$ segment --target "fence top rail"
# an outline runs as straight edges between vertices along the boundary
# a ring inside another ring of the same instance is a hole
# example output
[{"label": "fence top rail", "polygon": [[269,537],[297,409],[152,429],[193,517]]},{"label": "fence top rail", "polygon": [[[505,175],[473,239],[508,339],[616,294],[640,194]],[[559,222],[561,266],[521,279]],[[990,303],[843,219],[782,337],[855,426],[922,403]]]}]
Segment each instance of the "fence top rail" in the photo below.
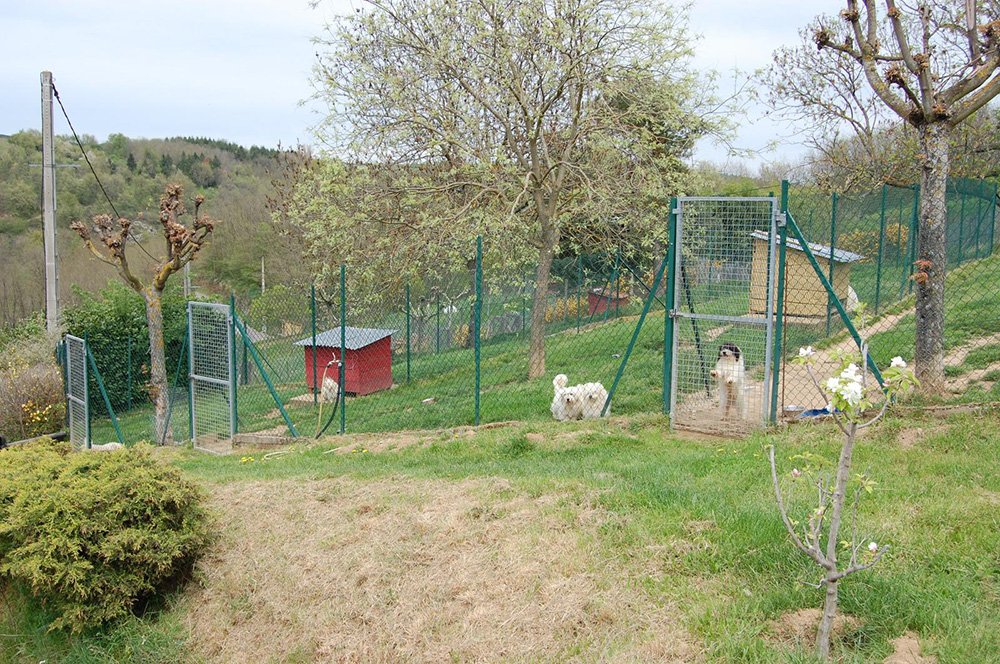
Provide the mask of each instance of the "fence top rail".
[{"label": "fence top rail", "polygon": [[777,197],[754,197],[732,196],[691,196],[689,197],[680,197],[677,199],[679,204],[704,201],[709,202],[724,202],[728,201],[737,202],[769,202],[773,204],[777,204]]},{"label": "fence top rail", "polygon": [[228,304],[207,302],[189,301],[187,302],[189,310],[195,308],[204,308],[224,311],[228,313],[230,307]]}]

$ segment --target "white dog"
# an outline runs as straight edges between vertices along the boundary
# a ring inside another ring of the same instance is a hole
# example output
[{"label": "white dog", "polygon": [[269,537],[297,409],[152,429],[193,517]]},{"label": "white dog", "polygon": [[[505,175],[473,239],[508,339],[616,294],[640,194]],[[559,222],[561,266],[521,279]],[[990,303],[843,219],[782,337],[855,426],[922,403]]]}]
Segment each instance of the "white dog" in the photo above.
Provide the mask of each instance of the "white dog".
[{"label": "white dog", "polygon": [[559,374],[553,379],[554,395],[551,407],[551,411],[554,418],[559,421],[575,420],[582,418],[582,405],[575,386],[571,388],[567,387],[569,378],[564,374]]},{"label": "white dog", "polygon": [[716,381],[718,385],[720,413],[721,418],[728,418],[734,405],[739,419],[745,419],[746,407],[744,387],[745,379],[745,366],[742,352],[739,347],[731,343],[725,343],[720,346],[717,363],[710,374]]},{"label": "white dog", "polygon": [[[602,411],[607,400],[608,396],[608,392],[600,382],[592,382],[576,386],[570,389],[575,389],[580,398],[582,419],[596,419],[602,417]],[[610,405],[606,414],[610,414]]]},{"label": "white dog", "polygon": [[325,403],[332,403],[336,402],[338,398],[339,388],[337,381],[330,377],[325,377],[322,382],[321,391],[321,397]]}]

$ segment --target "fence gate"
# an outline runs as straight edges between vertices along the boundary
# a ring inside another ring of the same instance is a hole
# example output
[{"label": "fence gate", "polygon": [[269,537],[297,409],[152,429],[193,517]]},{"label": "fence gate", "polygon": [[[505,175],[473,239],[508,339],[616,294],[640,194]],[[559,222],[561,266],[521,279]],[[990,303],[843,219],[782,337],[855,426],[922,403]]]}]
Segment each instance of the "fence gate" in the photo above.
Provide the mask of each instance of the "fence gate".
[{"label": "fence gate", "polygon": [[211,452],[221,452],[227,449],[236,428],[236,414],[232,352],[233,346],[232,323],[229,306],[221,304],[188,302],[189,363],[190,371],[189,377],[191,430],[194,448]]},{"label": "fence gate", "polygon": [[775,256],[778,207],[776,198],[708,197],[679,198],[674,214],[674,238],[671,257],[673,262],[672,345],[669,407],[673,426],[712,433],[741,434],[768,422],[773,365],[772,346],[774,318]]},{"label": "fence gate", "polygon": [[71,335],[66,335],[64,339],[65,346],[66,392],[70,442],[74,449],[87,448],[91,447],[90,432],[87,353],[85,340]]}]

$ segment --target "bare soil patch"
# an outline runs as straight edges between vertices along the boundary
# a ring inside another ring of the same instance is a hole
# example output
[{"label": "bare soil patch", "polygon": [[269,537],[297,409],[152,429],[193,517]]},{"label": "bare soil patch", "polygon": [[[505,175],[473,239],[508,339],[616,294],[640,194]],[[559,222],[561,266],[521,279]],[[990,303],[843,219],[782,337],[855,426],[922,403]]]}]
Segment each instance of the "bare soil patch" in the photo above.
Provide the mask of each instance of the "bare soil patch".
[{"label": "bare soil patch", "polygon": [[894,648],[894,652],[884,660],[884,664],[934,664],[939,660],[934,656],[922,656],[920,653],[920,645],[917,636],[910,631],[891,642]]},{"label": "bare soil patch", "polygon": [[[771,622],[769,626],[772,637],[779,642],[810,648],[815,645],[818,624],[823,612],[818,608],[805,608],[784,614],[779,618]],[[860,621],[855,617],[839,612],[834,620],[833,631],[833,640],[839,639],[860,626]]]},{"label": "bare soil patch", "polygon": [[676,609],[653,602],[636,584],[632,572],[605,558],[594,543],[601,519],[590,519],[585,504],[567,518],[566,502],[547,495],[536,498],[520,494],[505,480],[425,481],[402,478],[366,482],[339,478],[316,481],[253,482],[214,487],[211,501],[227,526],[220,540],[199,565],[200,588],[189,594],[187,618],[193,652],[211,661],[433,662],[452,661],[699,661],[701,656],[680,624]]}]

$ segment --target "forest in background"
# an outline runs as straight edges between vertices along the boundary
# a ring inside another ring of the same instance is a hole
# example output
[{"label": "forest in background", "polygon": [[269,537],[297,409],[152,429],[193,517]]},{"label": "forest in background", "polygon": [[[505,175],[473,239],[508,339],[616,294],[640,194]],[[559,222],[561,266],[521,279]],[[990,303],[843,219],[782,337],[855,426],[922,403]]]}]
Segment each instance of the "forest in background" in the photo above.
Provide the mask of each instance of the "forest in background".
[{"label": "forest in background", "polygon": [[[73,136],[56,136],[55,147],[57,208],[56,217],[59,260],[60,300],[64,307],[77,302],[79,290],[95,293],[117,277],[112,269],[91,257],[69,225],[76,220],[89,220],[98,213],[114,214],[108,197],[119,215],[136,220],[135,237],[141,245],[162,240],[157,221],[159,199],[168,181],[182,184],[188,202],[198,193],[206,196],[205,212],[222,221],[201,258],[192,267],[192,280],[198,292],[229,291],[252,295],[259,290],[262,258],[267,276],[286,285],[309,281],[308,271],[301,261],[301,250],[293,239],[283,236],[271,222],[267,202],[279,164],[280,150],[254,146],[249,148],[221,140],[202,138],[134,139],[114,133],[101,143],[91,136],[81,135],[82,146],[107,193],[106,198]],[[41,133],[35,130],[0,136],[0,253],[4,258],[0,276],[0,327],[9,326],[44,308],[44,271],[41,214]],[[148,270],[150,263],[141,249],[135,248],[129,253],[138,271]],[[147,248],[153,256],[162,253],[161,246]]]}]

